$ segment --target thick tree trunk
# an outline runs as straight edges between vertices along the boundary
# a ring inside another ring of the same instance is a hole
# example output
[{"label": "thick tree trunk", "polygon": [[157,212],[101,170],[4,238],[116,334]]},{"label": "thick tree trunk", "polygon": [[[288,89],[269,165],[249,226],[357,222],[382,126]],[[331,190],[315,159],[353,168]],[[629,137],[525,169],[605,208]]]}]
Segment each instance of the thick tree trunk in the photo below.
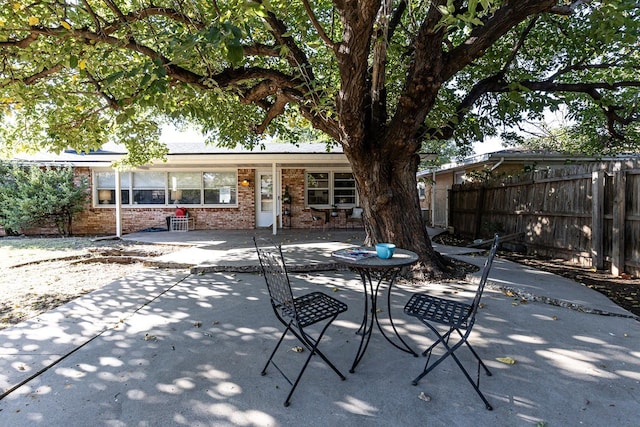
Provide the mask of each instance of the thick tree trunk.
[{"label": "thick tree trunk", "polygon": [[416,175],[419,159],[417,154],[396,150],[392,156],[388,150],[369,148],[362,151],[345,149],[353,169],[358,188],[367,238],[366,244],[371,245],[381,242],[394,243],[397,247],[415,251],[420,257],[420,262],[414,270],[414,277],[441,277],[444,267],[443,258],[434,250],[422,219],[418,196]]}]

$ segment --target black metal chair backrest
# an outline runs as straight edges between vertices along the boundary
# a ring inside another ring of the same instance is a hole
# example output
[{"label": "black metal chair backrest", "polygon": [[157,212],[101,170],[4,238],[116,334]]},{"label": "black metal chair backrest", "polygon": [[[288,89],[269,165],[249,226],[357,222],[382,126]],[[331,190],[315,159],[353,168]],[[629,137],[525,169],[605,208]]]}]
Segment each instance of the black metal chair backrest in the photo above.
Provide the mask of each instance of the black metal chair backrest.
[{"label": "black metal chair backrest", "polygon": [[254,238],[254,242],[257,252],[262,272],[265,278],[272,305],[274,310],[278,310],[284,316],[297,320],[296,309],[288,275],[286,268],[282,251],[280,246],[266,239],[258,239]]},{"label": "black metal chair backrest", "polygon": [[470,330],[475,320],[475,313],[477,312],[480,302],[488,277],[494,259],[499,245],[499,238],[498,234],[495,234],[488,258],[485,262],[482,272],[481,279],[478,287],[473,301],[471,305],[471,314],[469,320],[469,326]]}]

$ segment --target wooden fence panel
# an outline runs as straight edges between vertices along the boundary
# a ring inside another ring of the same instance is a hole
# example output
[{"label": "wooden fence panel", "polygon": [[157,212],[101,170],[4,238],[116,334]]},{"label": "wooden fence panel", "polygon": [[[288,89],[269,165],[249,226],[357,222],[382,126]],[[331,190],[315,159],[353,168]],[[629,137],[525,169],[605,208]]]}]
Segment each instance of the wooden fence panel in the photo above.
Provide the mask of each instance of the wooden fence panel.
[{"label": "wooden fence panel", "polygon": [[[606,264],[614,270],[616,263],[622,264],[627,272],[640,273],[640,161],[637,159],[623,162],[602,162],[537,171],[497,181],[457,185],[452,188],[449,223],[458,234],[476,239],[489,237],[496,232],[503,234],[524,233],[523,242],[527,247],[528,251],[551,257],[560,257],[587,265],[597,261],[601,267]],[[624,188],[616,188],[618,182],[624,182]],[[620,206],[625,212],[618,212]],[[619,203],[620,196],[625,198]]]}]

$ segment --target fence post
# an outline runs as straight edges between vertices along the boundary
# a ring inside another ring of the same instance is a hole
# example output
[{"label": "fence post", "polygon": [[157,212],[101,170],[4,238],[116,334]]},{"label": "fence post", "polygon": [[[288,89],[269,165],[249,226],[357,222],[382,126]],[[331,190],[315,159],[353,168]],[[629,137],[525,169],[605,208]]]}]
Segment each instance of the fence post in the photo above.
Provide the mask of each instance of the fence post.
[{"label": "fence post", "polygon": [[612,237],[611,274],[616,277],[623,273],[625,268],[625,231],[626,199],[626,171],[623,170],[623,166],[621,162],[616,162],[613,168],[614,176],[614,187],[613,214]]},{"label": "fence post", "polygon": [[591,235],[592,251],[592,266],[598,270],[604,270],[604,184],[605,170],[592,171],[592,231]]}]

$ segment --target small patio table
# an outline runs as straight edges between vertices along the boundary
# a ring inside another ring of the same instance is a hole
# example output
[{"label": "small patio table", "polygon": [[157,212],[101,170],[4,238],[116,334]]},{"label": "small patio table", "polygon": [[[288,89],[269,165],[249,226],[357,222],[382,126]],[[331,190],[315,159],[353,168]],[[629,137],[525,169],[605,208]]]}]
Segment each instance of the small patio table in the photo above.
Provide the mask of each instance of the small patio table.
[{"label": "small patio table", "polygon": [[[349,267],[360,275],[364,290],[364,311],[362,323],[357,333],[361,334],[362,338],[350,372],[354,372],[356,367],[362,359],[369,343],[375,322],[378,329],[386,340],[398,349],[418,357],[418,355],[400,336],[393,322],[391,311],[390,295],[393,284],[401,268],[416,263],[419,255],[411,251],[403,249],[396,249],[392,257],[388,259],[383,259],[376,256],[372,256],[360,259],[349,259],[332,254],[332,259]],[[380,287],[383,282],[388,282],[387,297],[387,311],[389,320],[399,344],[393,341],[384,331],[380,325],[378,318],[377,301]],[[375,253],[375,247],[358,247],[364,251]],[[374,287],[374,277],[376,282]]]}]

